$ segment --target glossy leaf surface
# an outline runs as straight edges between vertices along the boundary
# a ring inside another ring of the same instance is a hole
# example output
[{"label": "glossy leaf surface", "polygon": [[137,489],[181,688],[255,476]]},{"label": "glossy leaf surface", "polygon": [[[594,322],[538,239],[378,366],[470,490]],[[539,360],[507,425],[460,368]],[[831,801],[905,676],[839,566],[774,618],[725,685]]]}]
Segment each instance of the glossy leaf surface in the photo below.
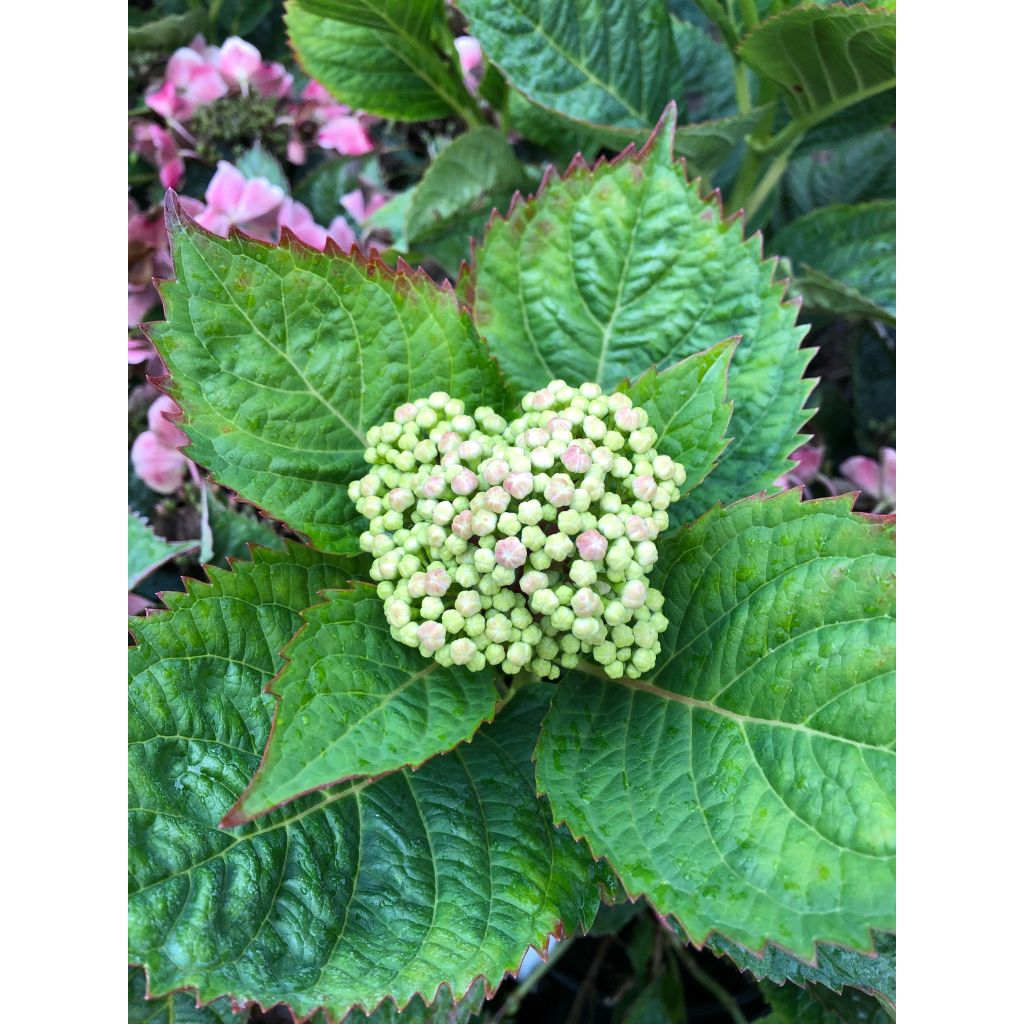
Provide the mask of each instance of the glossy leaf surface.
[{"label": "glossy leaf surface", "polygon": [[550,796],[555,816],[612,863],[630,894],[643,893],[661,913],[674,915],[696,942],[713,930],[756,951],[768,940],[809,961],[819,940],[869,950],[872,929],[893,929],[895,917],[894,539],[891,522],[854,515],[848,498],[799,503],[797,490],[769,499],[754,498],[717,510],[660,542],[654,583],[663,590],[669,624],[655,670],[647,679],[614,681],[577,672],[560,683],[537,750],[539,788]]}]

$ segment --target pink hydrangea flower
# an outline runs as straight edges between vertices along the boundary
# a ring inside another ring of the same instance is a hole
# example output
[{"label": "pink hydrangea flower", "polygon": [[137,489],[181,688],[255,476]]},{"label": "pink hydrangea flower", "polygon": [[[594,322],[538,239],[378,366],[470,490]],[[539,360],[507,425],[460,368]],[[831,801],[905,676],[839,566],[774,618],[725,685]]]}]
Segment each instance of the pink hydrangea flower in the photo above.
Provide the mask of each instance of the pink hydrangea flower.
[{"label": "pink hydrangea flower", "polygon": [[380,193],[373,193],[367,201],[361,189],[355,189],[345,194],[341,200],[341,205],[357,222],[361,224],[380,208],[387,203],[388,197]]},{"label": "pink hydrangea flower", "polygon": [[180,488],[188,471],[188,459],[178,450],[177,446],[187,444],[187,436],[167,417],[180,414],[178,406],[169,396],[161,395],[150,406],[147,416],[149,429],[140,433],[133,444],[130,455],[135,472],[152,490],[162,494],[170,494]]},{"label": "pink hydrangea flower", "polygon": [[[206,207],[196,219],[201,226],[216,234],[227,235],[230,227],[237,226],[258,237],[267,238],[267,224],[260,219],[277,210],[284,198],[284,192],[264,178],[247,179],[232,164],[221,160],[206,192]],[[276,219],[272,226],[276,228]]]},{"label": "pink hydrangea flower", "polygon": [[185,165],[176,141],[170,132],[155,123],[141,121],[135,123],[133,127],[134,148],[145,160],[158,168],[161,184],[166,188],[177,188],[185,175]]},{"label": "pink hydrangea flower", "polygon": [[248,94],[250,82],[262,67],[260,51],[250,43],[237,36],[227,38],[220,48],[217,64],[218,70],[223,79],[228,85],[238,87],[243,94]]},{"label": "pink hydrangea flower", "polygon": [[316,139],[321,148],[332,149],[345,156],[359,156],[373,151],[373,143],[360,120],[351,114],[343,114],[326,121],[317,133]]},{"label": "pink hydrangea flower", "polygon": [[480,43],[475,37],[464,35],[455,39],[454,43],[459,56],[462,74],[467,87],[473,92],[477,90],[483,75],[483,55]]},{"label": "pink hydrangea flower", "polygon": [[800,486],[814,481],[819,476],[824,454],[824,446],[818,447],[812,445],[802,445],[791,454],[790,458],[796,462],[795,466],[782,476],[774,481],[774,485],[780,487],[787,487]]},{"label": "pink hydrangea flower", "polygon": [[177,49],[168,62],[163,85],[145,97],[146,105],[167,119],[180,122],[188,119],[199,105],[210,102],[227,94],[230,88],[213,60],[191,47]]},{"label": "pink hydrangea flower", "polygon": [[855,456],[846,460],[840,465],[839,470],[843,477],[862,492],[877,502],[880,508],[896,506],[896,450],[884,446],[880,451],[880,459],[876,460],[863,456]]}]

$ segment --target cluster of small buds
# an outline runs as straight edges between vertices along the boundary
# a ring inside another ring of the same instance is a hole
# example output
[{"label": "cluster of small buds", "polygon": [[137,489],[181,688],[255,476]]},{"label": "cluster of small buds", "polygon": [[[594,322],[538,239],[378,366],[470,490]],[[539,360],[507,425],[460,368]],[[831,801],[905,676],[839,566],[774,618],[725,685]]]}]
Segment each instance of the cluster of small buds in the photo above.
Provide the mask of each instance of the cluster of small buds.
[{"label": "cluster of small buds", "polygon": [[668,506],[679,497],[686,469],[655,450],[658,438],[645,411],[621,393],[607,395],[593,382],[574,387],[556,379],[522,400],[523,415],[509,423],[488,406],[467,414],[463,403],[441,391],[397,408],[391,421],[369,429],[365,457],[372,470],[349,486],[349,495],[369,524],[359,543],[374,559],[371,570],[394,638],[447,666],[458,664],[477,672],[492,664],[512,675],[524,669],[544,678],[554,678],[586,657],[602,665],[609,677],[639,677],[652,669],[660,649],[659,636],[667,627],[662,594],[650,585],[649,574],[658,557],[655,540],[668,526]]}]

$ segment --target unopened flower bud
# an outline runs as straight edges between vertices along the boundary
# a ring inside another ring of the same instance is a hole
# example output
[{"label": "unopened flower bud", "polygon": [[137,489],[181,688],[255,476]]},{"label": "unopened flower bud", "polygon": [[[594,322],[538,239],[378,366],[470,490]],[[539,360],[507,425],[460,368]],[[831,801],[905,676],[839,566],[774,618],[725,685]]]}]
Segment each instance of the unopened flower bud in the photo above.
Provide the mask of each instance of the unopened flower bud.
[{"label": "unopened flower bud", "polygon": [[588,530],[578,536],[576,540],[576,548],[581,559],[593,562],[601,561],[605,556],[608,549],[608,540],[596,530]]}]

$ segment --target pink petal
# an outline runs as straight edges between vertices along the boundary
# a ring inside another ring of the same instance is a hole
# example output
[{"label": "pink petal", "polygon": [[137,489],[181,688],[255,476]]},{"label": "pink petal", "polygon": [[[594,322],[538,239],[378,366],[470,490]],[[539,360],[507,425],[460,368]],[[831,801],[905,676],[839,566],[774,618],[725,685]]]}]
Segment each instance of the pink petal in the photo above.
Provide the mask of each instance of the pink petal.
[{"label": "pink petal", "polygon": [[463,75],[467,75],[480,65],[483,58],[482,51],[479,41],[471,36],[466,35],[455,38],[454,43],[458,52]]},{"label": "pink petal", "polygon": [[166,67],[165,76],[167,82],[176,86],[186,87],[197,69],[207,66],[207,62],[203,55],[189,47],[182,47],[175,51],[169,59]]},{"label": "pink petal", "polygon": [[162,494],[170,494],[180,488],[186,476],[186,457],[176,450],[163,445],[153,431],[143,431],[136,439],[131,450],[131,460],[136,473],[152,490]]},{"label": "pink petal", "polygon": [[176,89],[173,83],[168,81],[157,90],[146,95],[145,100],[146,105],[166,119],[174,118],[180,105]]},{"label": "pink petal", "polygon": [[159,170],[159,176],[161,183],[165,188],[176,189],[184,178],[185,174],[185,166],[184,161],[181,157],[176,157],[162,165]]},{"label": "pink petal", "polygon": [[211,206],[209,206],[193,218],[199,225],[214,234],[226,237],[232,224],[231,220],[227,215]]},{"label": "pink petal", "polygon": [[358,156],[372,151],[374,144],[357,118],[348,115],[334,118],[326,123],[317,134],[317,142],[322,148],[335,150],[343,155]]},{"label": "pink petal", "polygon": [[136,365],[146,361],[154,354],[153,350],[148,341],[144,338],[128,336],[128,357],[127,361],[129,365]]},{"label": "pink petal", "polygon": [[316,224],[310,211],[303,204],[293,200],[288,200],[283,204],[279,217],[279,225],[292,231],[299,239],[312,247],[322,250],[325,246],[328,235],[327,230]]},{"label": "pink petal", "polygon": [[842,475],[864,493],[873,498],[878,499],[881,495],[881,468],[876,461],[864,456],[856,456],[846,460],[840,465],[839,470]]},{"label": "pink petal", "polygon": [[365,204],[363,194],[360,189],[356,189],[347,193],[342,197],[341,202],[342,207],[351,214],[354,219],[359,222],[363,221],[366,215]]},{"label": "pink petal", "polygon": [[261,177],[247,180],[244,185],[235,212],[236,223],[244,223],[255,219],[276,209],[281,203],[284,197],[282,189],[271,184],[267,179]]},{"label": "pink petal", "polygon": [[213,211],[231,215],[237,207],[246,184],[246,179],[234,166],[226,161],[218,161],[217,169],[206,190],[205,197],[208,205],[207,213]]},{"label": "pink petal", "polygon": [[150,430],[164,446],[174,448],[188,443],[188,438],[171,420],[180,418],[181,411],[173,399],[166,395],[162,394],[150,405],[147,415],[147,419]]},{"label": "pink petal", "polygon": [[895,500],[896,496],[896,450],[884,446],[881,450],[882,480],[882,496]]},{"label": "pink petal", "polygon": [[[142,317],[157,304],[159,297],[155,289],[150,285],[146,285],[140,288],[129,287],[127,305],[128,303],[128,328],[137,327]],[[130,353],[129,363],[145,361],[142,359],[132,359]]]},{"label": "pink petal", "polygon": [[794,451],[790,457],[798,464],[791,469],[787,475],[799,482],[810,482],[820,470],[825,449],[808,445],[803,445]]},{"label": "pink petal", "polygon": [[374,193],[366,205],[365,214],[365,219],[369,219],[377,210],[386,205],[390,197],[382,193]]},{"label": "pink petal", "polygon": [[128,616],[135,616],[140,615],[145,609],[156,607],[154,602],[140,595],[130,592],[128,594]]},{"label": "pink petal", "polygon": [[336,243],[342,251],[348,253],[356,242],[355,234],[344,216],[337,216],[331,223],[328,229],[328,234]]},{"label": "pink petal", "polygon": [[235,35],[225,40],[220,50],[219,71],[228,82],[239,86],[249,82],[261,67],[262,60],[259,50],[251,44]]},{"label": "pink petal", "polygon": [[264,97],[279,98],[287,96],[294,82],[293,76],[279,63],[275,63],[268,65],[262,65],[252,77],[251,83],[258,93]]},{"label": "pink petal", "polygon": [[289,140],[287,147],[287,158],[292,164],[301,165],[305,163],[306,159],[306,153],[305,148],[300,139],[294,137]]},{"label": "pink petal", "polygon": [[195,72],[183,93],[183,102],[186,108],[180,115],[185,118],[190,117],[196,107],[213,101],[227,94],[229,90],[228,85],[217,69],[209,65],[201,65]]},{"label": "pink petal", "polygon": [[301,93],[301,98],[318,104],[326,104],[334,102],[333,98],[323,85],[314,80],[310,80]]}]

